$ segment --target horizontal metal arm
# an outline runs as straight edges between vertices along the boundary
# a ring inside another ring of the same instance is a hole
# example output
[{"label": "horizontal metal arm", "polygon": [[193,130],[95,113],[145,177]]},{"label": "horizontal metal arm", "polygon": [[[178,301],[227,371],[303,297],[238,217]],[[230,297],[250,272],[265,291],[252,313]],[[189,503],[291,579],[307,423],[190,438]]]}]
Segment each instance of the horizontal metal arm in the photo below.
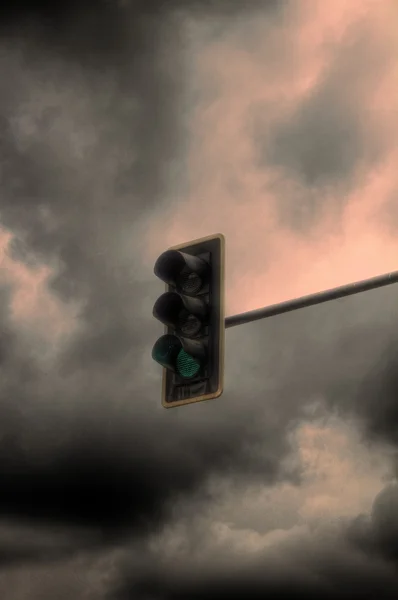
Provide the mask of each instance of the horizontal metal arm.
[{"label": "horizontal metal arm", "polygon": [[353,283],[283,302],[232,316],[226,317],[225,322],[225,327],[228,328],[281,314],[333,300],[388,285],[398,282],[398,270],[390,273]]}]

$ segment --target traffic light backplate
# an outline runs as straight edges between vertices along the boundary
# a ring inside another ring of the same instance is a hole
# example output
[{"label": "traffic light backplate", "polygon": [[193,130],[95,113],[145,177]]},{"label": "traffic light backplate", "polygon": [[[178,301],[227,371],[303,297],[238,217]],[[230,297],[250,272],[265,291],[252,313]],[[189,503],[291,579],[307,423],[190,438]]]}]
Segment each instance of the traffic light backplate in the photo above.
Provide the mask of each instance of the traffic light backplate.
[{"label": "traffic light backplate", "polygon": [[[225,237],[221,234],[216,234],[172,247],[158,259],[157,266],[162,258],[160,266],[163,275],[162,279],[167,281],[165,293],[158,300],[154,308],[154,315],[165,324],[165,335],[156,342],[152,356],[163,366],[162,387],[162,406],[169,408],[216,398],[223,394],[224,376],[225,331]],[[184,281],[185,291],[168,276],[168,268],[172,272],[181,257],[178,253],[182,253],[189,270],[190,265],[204,278],[205,284],[195,295],[195,277]],[[177,331],[173,321],[173,316],[180,308],[184,308],[189,312],[197,314],[186,321],[186,331]],[[177,369],[172,369],[173,354],[175,361],[177,356],[185,358],[184,368],[188,374],[188,379],[181,378]],[[202,358],[199,346],[205,349],[206,358],[203,362],[204,366],[195,374],[196,361],[190,360],[190,353]],[[194,335],[196,320],[203,321],[204,326],[198,335]],[[206,261],[202,266],[206,269],[200,273],[200,261]],[[162,352],[167,358],[162,363]],[[159,275],[155,266],[155,273]]]}]

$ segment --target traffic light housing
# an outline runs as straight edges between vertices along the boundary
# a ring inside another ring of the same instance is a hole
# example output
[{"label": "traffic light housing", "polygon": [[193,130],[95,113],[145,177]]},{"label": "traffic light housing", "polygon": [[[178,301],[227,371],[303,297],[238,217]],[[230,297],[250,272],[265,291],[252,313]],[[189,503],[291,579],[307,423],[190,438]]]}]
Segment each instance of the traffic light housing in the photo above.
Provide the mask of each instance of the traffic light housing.
[{"label": "traffic light housing", "polygon": [[157,300],[153,309],[153,316],[165,325],[165,333],[156,342],[152,351],[152,358],[163,367],[162,396],[162,405],[166,408],[174,407],[219,397],[223,391],[224,368],[225,324],[224,299],[225,244],[224,235],[218,234],[173,247],[161,254],[155,263],[154,272],[166,285],[166,291]]}]

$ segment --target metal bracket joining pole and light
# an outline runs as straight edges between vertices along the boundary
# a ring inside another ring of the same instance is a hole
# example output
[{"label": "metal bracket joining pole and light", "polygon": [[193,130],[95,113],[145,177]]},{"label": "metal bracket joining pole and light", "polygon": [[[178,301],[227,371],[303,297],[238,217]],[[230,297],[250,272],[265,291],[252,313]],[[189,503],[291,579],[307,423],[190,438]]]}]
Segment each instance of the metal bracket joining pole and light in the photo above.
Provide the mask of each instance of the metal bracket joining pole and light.
[{"label": "metal bracket joining pole and light", "polygon": [[269,306],[239,314],[230,316],[225,319],[225,328],[228,328],[248,323],[293,311],[298,309],[312,306],[329,301],[334,300],[396,283],[398,283],[398,271],[394,271],[389,273],[338,287],[275,304]]}]

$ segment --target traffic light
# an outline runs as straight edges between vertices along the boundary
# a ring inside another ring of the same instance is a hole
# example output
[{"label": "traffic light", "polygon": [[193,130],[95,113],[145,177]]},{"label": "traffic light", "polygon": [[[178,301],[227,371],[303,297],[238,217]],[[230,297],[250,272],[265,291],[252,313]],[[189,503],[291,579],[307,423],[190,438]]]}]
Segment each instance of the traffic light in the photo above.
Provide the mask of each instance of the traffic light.
[{"label": "traffic light", "polygon": [[219,397],[223,391],[225,322],[224,305],[224,282],[225,242],[224,235],[219,234],[196,240],[171,248],[160,255],[155,264],[154,272],[166,285],[166,291],[157,300],[153,309],[153,316],[165,325],[165,333],[156,342],[152,351],[152,358],[163,366],[162,405],[167,408],[174,407]]}]

